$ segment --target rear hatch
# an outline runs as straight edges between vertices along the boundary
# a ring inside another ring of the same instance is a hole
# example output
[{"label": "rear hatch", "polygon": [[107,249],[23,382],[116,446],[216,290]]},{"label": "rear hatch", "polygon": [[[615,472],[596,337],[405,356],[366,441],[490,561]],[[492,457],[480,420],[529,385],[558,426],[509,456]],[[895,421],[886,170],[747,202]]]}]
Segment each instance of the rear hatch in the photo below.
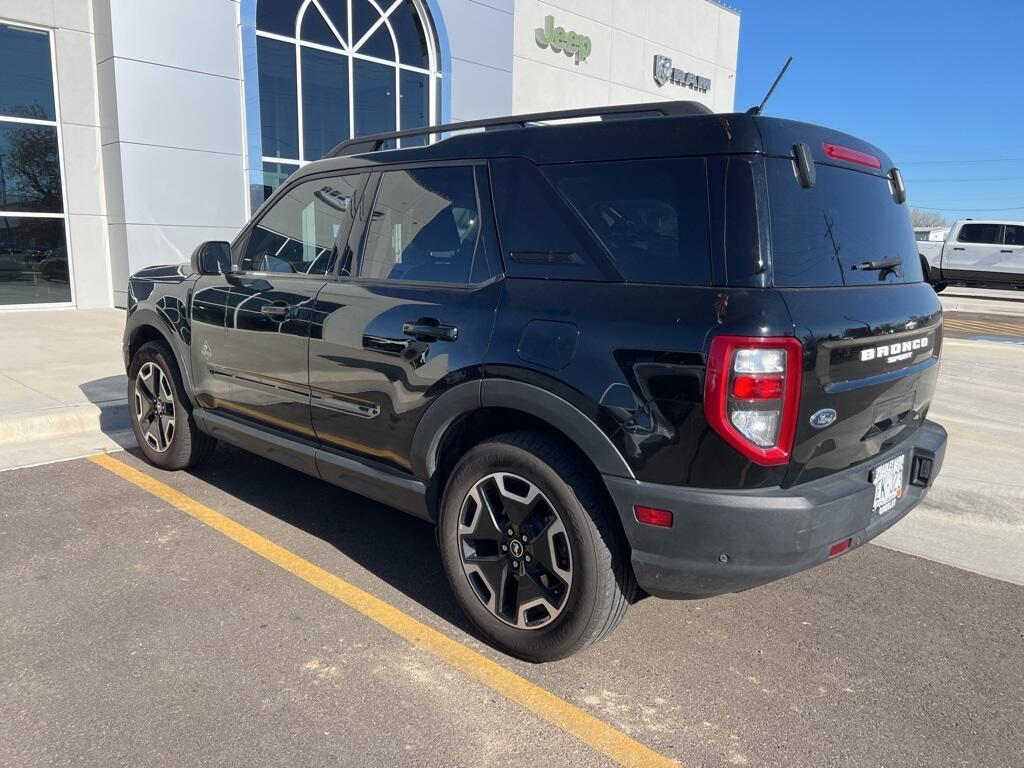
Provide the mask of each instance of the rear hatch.
[{"label": "rear hatch", "polygon": [[942,338],[941,305],[930,286],[924,280],[906,202],[899,202],[891,162],[878,150],[851,137],[808,126],[800,132],[787,123],[790,138],[797,133],[813,161],[812,186],[794,153],[787,156],[765,154],[765,171],[770,223],[772,283],[783,297],[804,350],[804,375],[791,462],[784,485],[812,480],[869,460],[912,436],[926,417],[934,393]]}]

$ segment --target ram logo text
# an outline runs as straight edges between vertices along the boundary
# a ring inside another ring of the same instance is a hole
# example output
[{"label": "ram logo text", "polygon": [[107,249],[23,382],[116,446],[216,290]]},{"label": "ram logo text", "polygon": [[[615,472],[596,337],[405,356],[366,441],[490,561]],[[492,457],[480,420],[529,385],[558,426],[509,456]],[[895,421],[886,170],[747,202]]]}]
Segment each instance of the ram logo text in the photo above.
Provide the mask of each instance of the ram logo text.
[{"label": "ram logo text", "polygon": [[929,343],[927,336],[917,339],[869,348],[861,350],[860,358],[862,362],[885,358],[889,364],[909,359],[915,351],[926,349]]}]

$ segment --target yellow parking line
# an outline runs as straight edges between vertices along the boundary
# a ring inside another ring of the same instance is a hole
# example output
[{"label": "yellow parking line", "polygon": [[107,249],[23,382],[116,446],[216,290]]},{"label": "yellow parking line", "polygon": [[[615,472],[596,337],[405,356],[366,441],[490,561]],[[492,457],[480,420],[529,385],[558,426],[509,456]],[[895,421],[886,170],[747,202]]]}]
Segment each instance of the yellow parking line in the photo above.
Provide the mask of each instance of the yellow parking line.
[{"label": "yellow parking line", "polygon": [[333,597],[370,619],[571,735],[617,763],[630,767],[679,766],[676,762],[654,751],[608,724],[363,590],[285,549],[226,516],[107,454],[88,457],[95,463],[232,539],[251,551]]}]

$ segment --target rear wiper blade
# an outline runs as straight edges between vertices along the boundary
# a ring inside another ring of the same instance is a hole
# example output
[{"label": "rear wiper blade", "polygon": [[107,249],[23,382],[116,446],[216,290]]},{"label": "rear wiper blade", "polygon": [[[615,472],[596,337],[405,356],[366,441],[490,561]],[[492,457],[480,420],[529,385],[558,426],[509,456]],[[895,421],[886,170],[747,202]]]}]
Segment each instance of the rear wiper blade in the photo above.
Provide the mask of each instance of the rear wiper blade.
[{"label": "rear wiper blade", "polygon": [[877,271],[887,271],[894,270],[902,266],[902,260],[896,256],[892,258],[882,259],[870,261],[866,261],[852,266],[852,270]]}]

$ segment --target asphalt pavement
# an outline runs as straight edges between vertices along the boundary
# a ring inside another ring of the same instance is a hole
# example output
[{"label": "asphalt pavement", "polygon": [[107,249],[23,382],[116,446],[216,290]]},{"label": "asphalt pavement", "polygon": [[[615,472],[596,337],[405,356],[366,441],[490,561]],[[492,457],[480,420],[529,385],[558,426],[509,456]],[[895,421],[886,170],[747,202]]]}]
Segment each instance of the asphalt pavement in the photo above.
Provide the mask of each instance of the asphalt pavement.
[{"label": "asphalt pavement", "polygon": [[[0,766],[501,766],[531,761],[554,765],[815,766],[1021,766],[1024,743],[1024,412],[1019,405],[1024,364],[1024,292],[949,288],[943,294],[947,338],[931,416],[951,432],[944,470],[925,503],[878,540],[822,567],[746,593],[693,602],[641,601],[611,637],[582,655],[555,664],[527,665],[494,651],[474,636],[450,595],[429,524],[223,445],[209,463],[191,473],[160,473],[129,452],[0,472]],[[48,439],[38,452],[18,450],[7,466],[117,448],[108,399],[121,375],[97,356],[97,369],[84,357],[79,392],[39,390],[32,371],[4,367],[0,394],[9,390],[0,430],[30,432],[98,406],[97,429],[77,441]]]},{"label": "asphalt pavement", "polygon": [[[609,758],[523,705],[468,676],[445,658],[415,645],[156,496],[86,459],[0,473],[0,766],[507,765],[536,760],[555,765],[608,765]],[[374,596],[643,745],[686,766],[1020,766],[1024,712],[1024,590],[1014,585],[869,544],[822,567],[753,591],[700,602],[642,601],[607,641],[570,660],[541,666],[524,664],[495,652],[472,636],[450,594],[429,525],[234,449],[221,448],[210,463],[191,473],[161,473],[129,453],[113,456],[307,562]]]}]

